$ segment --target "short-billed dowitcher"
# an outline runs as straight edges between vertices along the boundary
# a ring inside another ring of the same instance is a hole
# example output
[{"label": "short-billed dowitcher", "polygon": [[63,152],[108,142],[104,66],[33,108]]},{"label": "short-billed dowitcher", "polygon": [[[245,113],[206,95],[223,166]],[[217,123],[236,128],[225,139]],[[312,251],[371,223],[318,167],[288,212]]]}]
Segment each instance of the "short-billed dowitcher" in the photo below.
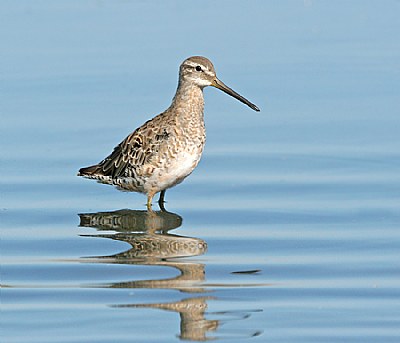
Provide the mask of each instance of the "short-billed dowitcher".
[{"label": "short-billed dowitcher", "polygon": [[113,152],[98,164],[80,169],[78,175],[88,178],[95,179],[103,183],[114,185],[123,190],[145,193],[147,197],[147,208],[150,212],[153,196],[160,191],[159,203],[163,209],[165,191],[181,182],[192,172],[199,162],[202,154],[206,138],[203,113],[204,107],[203,88],[209,86],[216,87],[247,105],[255,111],[259,111],[258,107],[234,91],[217,78],[213,64],[206,57],[194,56],[185,60],[180,66],[178,87],[172,103],[168,109],[145,123],[128,136],[115,148]]}]

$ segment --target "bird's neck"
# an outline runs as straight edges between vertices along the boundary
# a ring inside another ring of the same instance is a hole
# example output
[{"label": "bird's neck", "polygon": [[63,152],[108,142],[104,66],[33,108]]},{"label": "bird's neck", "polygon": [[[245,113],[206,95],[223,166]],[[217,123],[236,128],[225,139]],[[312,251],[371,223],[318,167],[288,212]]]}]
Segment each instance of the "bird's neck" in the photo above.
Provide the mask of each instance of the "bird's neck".
[{"label": "bird's neck", "polygon": [[171,105],[171,109],[173,109],[176,115],[180,117],[186,117],[186,119],[193,118],[203,118],[204,104],[204,100],[202,88],[199,87],[190,83],[180,82],[177,89],[176,93]]}]

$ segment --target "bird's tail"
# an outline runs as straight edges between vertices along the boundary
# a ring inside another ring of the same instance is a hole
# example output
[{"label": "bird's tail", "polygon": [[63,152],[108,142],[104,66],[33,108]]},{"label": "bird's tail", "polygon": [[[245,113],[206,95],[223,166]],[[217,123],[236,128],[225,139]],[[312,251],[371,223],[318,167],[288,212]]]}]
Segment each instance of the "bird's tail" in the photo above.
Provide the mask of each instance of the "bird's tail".
[{"label": "bird's tail", "polygon": [[79,169],[78,176],[90,177],[96,175],[102,175],[102,168],[98,165],[94,165],[92,166],[86,167]]}]

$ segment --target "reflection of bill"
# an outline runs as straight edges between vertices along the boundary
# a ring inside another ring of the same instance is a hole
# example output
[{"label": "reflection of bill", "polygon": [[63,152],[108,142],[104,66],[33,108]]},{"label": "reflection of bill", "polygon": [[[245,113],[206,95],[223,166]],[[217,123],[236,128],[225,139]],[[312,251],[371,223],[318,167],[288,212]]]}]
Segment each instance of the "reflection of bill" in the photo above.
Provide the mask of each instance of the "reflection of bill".
[{"label": "reflection of bill", "polygon": [[[114,283],[108,287],[115,288],[174,289],[187,294],[204,293],[209,291],[204,287],[205,277],[205,265],[194,261],[182,260],[178,258],[203,255],[207,249],[207,243],[199,238],[188,237],[171,234],[170,231],[179,227],[182,223],[182,219],[179,215],[165,211],[155,212],[131,210],[117,210],[119,211],[80,214],[80,227],[93,227],[103,233],[95,235],[85,235],[122,241],[130,244],[131,248],[115,255],[95,257],[96,261],[111,263],[154,266],[171,267],[179,270],[179,275],[173,278],[165,279],[136,280]],[[208,337],[207,333],[217,330],[221,320],[217,319],[210,320],[205,318],[207,307],[207,301],[215,298],[208,296],[198,296],[183,299],[173,302],[116,305],[112,307],[153,308],[176,312],[180,314],[180,338],[184,340],[203,341],[213,339],[213,337]]]}]

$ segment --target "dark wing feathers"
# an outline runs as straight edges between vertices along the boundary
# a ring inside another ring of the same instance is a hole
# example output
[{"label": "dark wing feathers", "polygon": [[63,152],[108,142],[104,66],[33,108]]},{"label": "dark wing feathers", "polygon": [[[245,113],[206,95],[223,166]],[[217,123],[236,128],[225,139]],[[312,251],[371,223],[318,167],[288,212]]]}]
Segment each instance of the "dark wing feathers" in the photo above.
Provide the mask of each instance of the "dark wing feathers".
[{"label": "dark wing feathers", "polygon": [[87,176],[94,175],[109,176],[113,178],[120,176],[124,176],[127,168],[132,168],[143,165],[150,160],[156,151],[158,151],[158,146],[164,142],[169,136],[165,128],[161,128],[147,127],[144,125],[125,138],[118,146],[116,146],[111,154],[98,164],[90,167],[82,168],[79,171],[79,175]]},{"label": "dark wing feathers", "polygon": [[[126,168],[130,166],[130,162],[135,162],[134,158],[136,151],[141,149],[141,145],[137,145],[133,149],[132,141],[138,141],[142,140],[136,138],[141,136],[136,132],[130,135],[122,142],[116,147],[115,147],[113,152],[101,162],[99,164],[102,170],[102,174],[106,176],[110,176],[114,178],[118,176],[123,176]],[[135,167],[132,164],[131,167]]]}]

